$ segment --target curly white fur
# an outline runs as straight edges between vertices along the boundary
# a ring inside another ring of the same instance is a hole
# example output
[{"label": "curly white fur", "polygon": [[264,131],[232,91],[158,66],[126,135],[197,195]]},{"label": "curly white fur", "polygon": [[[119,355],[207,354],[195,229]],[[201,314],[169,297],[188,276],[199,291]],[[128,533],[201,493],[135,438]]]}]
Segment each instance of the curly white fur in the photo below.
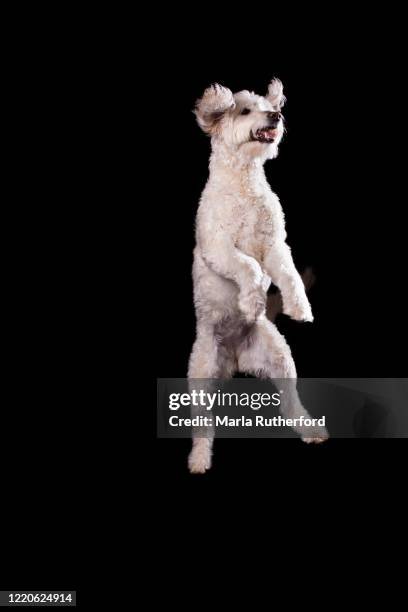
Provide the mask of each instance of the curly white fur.
[{"label": "curly white fur", "polygon": [[[233,95],[230,90],[217,84],[207,89],[197,104],[195,112],[199,126],[211,137],[210,175],[200,201],[197,217],[193,272],[195,306],[197,317],[197,335],[190,359],[188,375],[190,379],[209,379],[230,377],[237,370],[261,376],[290,379],[286,404],[280,408],[287,413],[306,414],[297,395],[295,382],[296,370],[288,345],[273,323],[267,320],[265,314],[266,293],[271,281],[281,290],[284,313],[299,321],[313,321],[312,311],[301,279],[294,265],[286,237],[284,215],[277,195],[271,191],[263,170],[264,161],[276,157],[284,129],[280,110],[285,100],[281,81],[274,79],[270,84],[265,98],[245,90]],[[211,451],[211,437],[194,439],[189,465],[191,472],[203,472],[210,467]],[[315,432],[300,432],[304,439],[320,441],[328,437],[325,429]]]}]

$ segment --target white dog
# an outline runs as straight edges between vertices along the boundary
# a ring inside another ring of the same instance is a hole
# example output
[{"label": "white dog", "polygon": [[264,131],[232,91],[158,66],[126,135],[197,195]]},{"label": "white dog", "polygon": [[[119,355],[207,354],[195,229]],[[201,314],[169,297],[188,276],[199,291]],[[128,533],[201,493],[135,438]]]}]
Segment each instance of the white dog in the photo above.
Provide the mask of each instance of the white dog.
[{"label": "white dog", "polygon": [[[287,379],[286,400],[280,407],[285,416],[308,415],[301,404],[296,389],[296,369],[287,343],[276,327],[265,315],[266,293],[272,281],[280,290],[283,302],[283,312],[298,321],[313,321],[312,311],[301,279],[294,265],[289,247],[286,243],[284,216],[278,197],[272,192],[264,174],[263,166],[266,160],[276,157],[284,129],[281,109],[285,100],[281,82],[275,78],[270,84],[265,98],[245,90],[233,95],[229,89],[217,84],[208,88],[196,105],[195,113],[199,125],[211,138],[210,175],[200,201],[197,217],[193,272],[194,296],[197,320],[197,332],[189,363],[188,378],[193,379],[229,378],[237,371],[274,379]],[[189,464],[190,472],[201,473],[210,467],[212,436],[194,438]],[[325,428],[317,428],[312,431],[298,430],[306,442],[320,442],[328,437]]]}]

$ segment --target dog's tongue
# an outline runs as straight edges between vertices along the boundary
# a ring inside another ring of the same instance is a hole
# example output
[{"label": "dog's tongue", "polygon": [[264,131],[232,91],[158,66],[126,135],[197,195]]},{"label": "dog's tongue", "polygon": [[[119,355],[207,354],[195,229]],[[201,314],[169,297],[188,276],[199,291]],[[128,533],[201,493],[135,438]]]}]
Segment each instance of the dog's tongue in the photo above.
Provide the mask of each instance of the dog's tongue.
[{"label": "dog's tongue", "polygon": [[272,128],[268,128],[270,129],[263,130],[263,132],[265,136],[270,138],[274,138],[276,134],[276,129]]},{"label": "dog's tongue", "polygon": [[277,134],[277,130],[274,128],[264,128],[266,129],[261,129],[257,131],[258,135],[259,135],[266,139],[274,139]]}]

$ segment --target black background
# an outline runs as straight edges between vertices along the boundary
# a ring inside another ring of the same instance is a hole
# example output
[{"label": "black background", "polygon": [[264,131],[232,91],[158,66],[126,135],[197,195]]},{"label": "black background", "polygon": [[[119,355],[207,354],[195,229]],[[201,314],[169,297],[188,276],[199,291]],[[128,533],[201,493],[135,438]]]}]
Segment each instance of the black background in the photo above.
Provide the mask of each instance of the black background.
[{"label": "black background", "polygon": [[[159,588],[177,567],[174,551],[183,552],[185,565],[201,568],[202,550],[215,550],[211,566],[225,571],[226,551],[238,551],[246,538],[270,555],[265,543],[284,524],[303,550],[326,550],[336,535],[325,536],[334,507],[342,509],[342,521],[333,521],[338,536],[344,532],[346,519],[352,515],[358,537],[371,536],[368,520],[381,499],[387,498],[395,517],[402,511],[404,440],[334,440],[313,449],[296,440],[221,440],[216,443],[213,469],[201,478],[187,472],[188,440],[154,440],[154,392],[137,401],[137,411],[152,415],[153,448],[146,449],[144,429],[123,426],[124,414],[133,403],[138,385],[141,343],[146,339],[145,366],[154,383],[155,376],[184,377],[194,335],[191,272],[195,212],[207,175],[209,142],[196,125],[191,110],[206,86],[217,80],[235,91],[246,88],[263,94],[272,76],[282,78],[288,100],[285,112],[287,131],[278,159],[267,164],[267,177],[283,203],[289,240],[298,269],[311,264],[318,279],[310,294],[316,322],[302,325],[281,317],[277,324],[289,341],[300,376],[405,376],[405,360],[399,356],[405,340],[405,98],[400,34],[382,20],[381,30],[350,20],[335,33],[339,16],[325,15],[326,25],[313,33],[298,13],[288,22],[280,21],[275,11],[235,7],[226,27],[219,24],[219,8],[202,6],[192,10],[171,8],[172,21],[162,7],[152,23],[104,15],[19,15],[13,23],[6,65],[14,80],[7,91],[14,107],[8,118],[16,136],[7,156],[15,174],[4,227],[5,325],[10,337],[4,368],[5,387],[2,429],[2,588],[76,588],[90,602],[96,588],[108,585],[122,556],[110,549],[147,534]],[[123,534],[123,513],[135,495],[138,511],[147,510],[152,521],[131,519],[128,533]],[[113,399],[105,391],[120,357],[125,363]],[[154,286],[134,299],[130,293],[141,284],[141,270],[146,270]],[[123,323],[124,302],[142,306],[143,314]],[[118,436],[101,436],[101,428],[119,426]],[[130,381],[129,399],[118,397],[126,378]],[[108,342],[119,337],[125,346],[108,350]],[[135,546],[126,570],[141,559]],[[143,452],[143,460],[135,465],[133,449]],[[131,445],[125,446],[126,431],[134,433]],[[150,478],[146,492],[140,484],[148,472]],[[121,575],[124,590],[134,584]],[[133,458],[121,461],[124,447]],[[167,593],[178,595],[175,581]],[[149,326],[145,314],[155,313]],[[383,43],[386,29],[392,42]],[[387,522],[388,538],[394,523]],[[132,254],[136,244],[142,254]]]},{"label": "black background", "polygon": [[403,314],[397,315],[404,291],[404,206],[398,191],[402,160],[398,157],[396,129],[388,101],[377,98],[389,97],[381,75],[381,66],[372,72],[358,56],[351,65],[328,65],[324,62],[301,58],[293,65],[279,54],[276,59],[240,57],[227,61],[224,56],[181,64],[175,60],[176,71],[162,70],[161,87],[167,92],[163,108],[171,124],[171,141],[161,144],[155,170],[161,209],[156,223],[160,232],[160,272],[159,321],[161,336],[159,373],[163,376],[184,376],[194,333],[191,275],[194,222],[198,201],[208,175],[209,140],[198,128],[191,110],[206,86],[217,81],[236,91],[245,88],[264,94],[271,76],[279,76],[284,84],[287,101],[284,111],[287,129],[278,158],[265,164],[269,182],[280,197],[286,216],[288,237],[298,269],[311,265],[318,279],[310,295],[315,317],[313,325],[301,325],[281,317],[277,325],[288,338],[297,363],[299,376],[352,376],[356,377],[403,376],[405,367],[394,348],[405,325]]},{"label": "black background", "polygon": [[334,57],[332,62],[320,55],[286,58],[283,52],[267,58],[249,50],[238,58],[219,54],[194,57],[194,63],[180,61],[180,57],[164,60],[160,86],[166,94],[163,104],[171,125],[171,141],[161,144],[155,170],[158,176],[157,227],[160,233],[158,315],[158,374],[162,376],[185,376],[189,353],[194,337],[191,270],[195,215],[199,198],[208,176],[209,139],[199,129],[191,112],[195,101],[211,82],[220,82],[235,91],[245,88],[264,94],[271,76],[279,76],[284,84],[287,101],[284,111],[287,130],[277,159],[266,163],[266,172],[270,183],[280,198],[286,215],[288,238],[298,270],[313,266],[317,281],[309,294],[316,321],[312,324],[298,324],[281,315],[276,323],[289,342],[301,377],[380,377],[405,376],[405,360],[400,359],[399,351],[406,328],[403,311],[405,267],[404,206],[397,186],[403,177],[398,145],[402,135],[397,134],[392,112],[398,106],[391,99],[393,86],[383,78],[383,64],[364,56]]},{"label": "black background", "polygon": [[[185,377],[194,334],[191,270],[195,215],[200,194],[206,182],[210,143],[200,131],[191,112],[195,101],[209,84],[217,81],[235,91],[247,89],[263,94],[272,76],[282,79],[288,101],[284,109],[287,131],[277,159],[266,163],[267,178],[281,199],[287,222],[288,239],[299,271],[310,264],[318,280],[309,294],[316,322],[302,325],[281,316],[276,323],[289,342],[300,377],[406,377],[406,361],[401,355],[406,337],[405,303],[406,243],[404,180],[405,100],[400,35],[384,21],[381,31],[365,22],[349,21],[341,26],[332,14],[329,26],[316,21],[317,33],[299,20],[291,21],[275,40],[276,29],[271,23],[271,35],[250,36],[241,29],[209,27],[204,37],[187,36],[180,47],[170,43],[158,59],[157,84],[159,126],[166,117],[166,138],[158,142],[152,174],[156,179],[151,201],[160,237],[160,250],[157,260],[157,375],[167,377]],[[194,535],[201,541],[216,533],[226,546],[214,545],[216,558],[229,548],[239,556],[240,542],[265,537],[273,549],[278,532],[292,542],[316,540],[324,555],[332,542],[341,547],[341,539],[352,533],[362,538],[371,537],[371,520],[380,501],[388,500],[395,513],[399,514],[405,440],[331,440],[317,447],[306,446],[299,440],[219,440],[215,443],[213,469],[204,476],[189,476],[186,465],[189,442],[158,439],[156,456],[158,503],[170,517],[159,534],[165,539],[167,560],[178,537],[168,526],[185,535],[194,555]],[[273,522],[289,528],[271,532],[267,529],[273,516]],[[314,527],[298,534],[294,526],[304,522]],[[279,547],[279,554],[290,556],[292,547]],[[331,536],[312,534],[321,527]],[[385,30],[393,41],[383,45]],[[386,522],[387,535],[397,523]],[[334,511],[340,510],[341,520],[334,519]]]}]

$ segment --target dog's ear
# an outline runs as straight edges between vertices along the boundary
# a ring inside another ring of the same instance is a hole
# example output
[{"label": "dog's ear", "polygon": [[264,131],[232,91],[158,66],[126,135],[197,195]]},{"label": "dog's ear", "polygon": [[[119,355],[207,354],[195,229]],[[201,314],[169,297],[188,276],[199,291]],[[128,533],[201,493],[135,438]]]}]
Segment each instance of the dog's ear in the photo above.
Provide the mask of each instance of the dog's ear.
[{"label": "dog's ear", "polygon": [[212,134],[216,129],[218,123],[225,113],[235,108],[235,103],[232,92],[227,88],[216,83],[205,90],[203,96],[196,102],[196,106],[194,111],[199,125],[205,133]]},{"label": "dog's ear", "polygon": [[274,107],[278,109],[282,108],[286,100],[285,96],[283,94],[283,87],[282,83],[279,79],[275,78],[271,82],[268,87],[268,92],[266,97]]}]

